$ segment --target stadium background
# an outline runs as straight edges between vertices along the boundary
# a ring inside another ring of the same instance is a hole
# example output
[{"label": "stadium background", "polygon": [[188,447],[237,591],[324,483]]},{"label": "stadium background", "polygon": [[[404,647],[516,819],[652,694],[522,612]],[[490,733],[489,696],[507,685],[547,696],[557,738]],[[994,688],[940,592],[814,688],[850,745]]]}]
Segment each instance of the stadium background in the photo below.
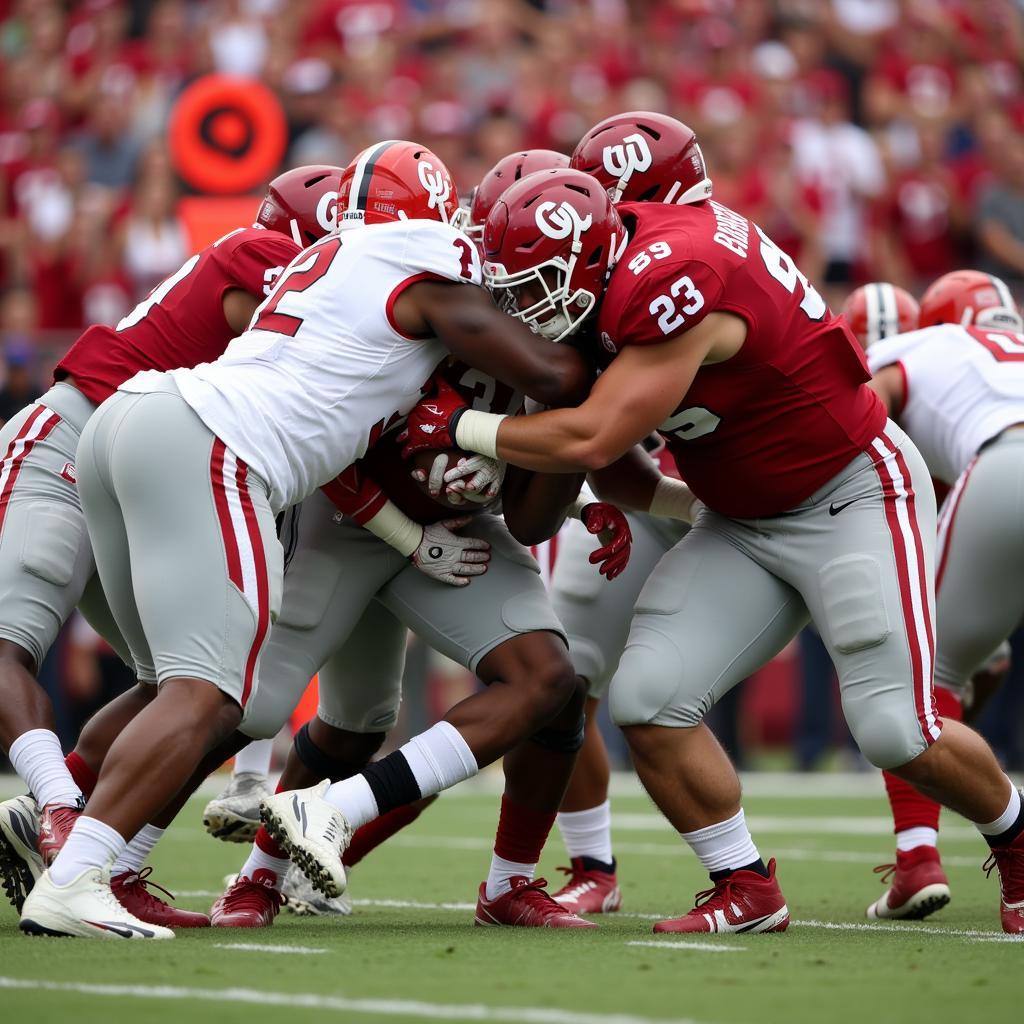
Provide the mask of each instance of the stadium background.
[{"label": "stadium background", "polygon": [[[152,286],[177,268],[229,209],[229,228],[254,217],[259,181],[244,200],[202,197],[203,190],[236,192],[245,175],[221,175],[212,187],[203,177],[213,156],[169,140],[172,111],[185,89],[207,74],[230,76],[222,96],[248,96],[260,110],[252,125],[230,118],[212,132],[196,130],[211,146],[235,154],[270,136],[267,178],[285,167],[317,162],[344,165],[363,146],[384,137],[415,137],[446,159],[462,192],[471,188],[497,159],[520,148],[547,147],[569,152],[585,129],[609,113],[641,107],[669,112],[697,128],[719,199],[757,220],[836,304],[859,282],[884,278],[916,291],[944,271],[969,264],[1004,276],[1019,301],[1024,293],[1024,10],[1011,0],[281,0],[0,0],[0,421],[44,391],[51,367],[86,323],[116,323]],[[810,768],[838,760],[858,765],[840,718],[830,666],[812,635],[804,635],[719,710],[715,728],[743,763]],[[62,739],[70,746],[83,720],[130,679],[81,620],[72,620],[41,673],[58,709]],[[416,731],[473,682],[428,652],[411,648],[404,730]],[[1024,767],[1024,644],[1015,641],[1018,667],[981,725],[1010,766]]]}]

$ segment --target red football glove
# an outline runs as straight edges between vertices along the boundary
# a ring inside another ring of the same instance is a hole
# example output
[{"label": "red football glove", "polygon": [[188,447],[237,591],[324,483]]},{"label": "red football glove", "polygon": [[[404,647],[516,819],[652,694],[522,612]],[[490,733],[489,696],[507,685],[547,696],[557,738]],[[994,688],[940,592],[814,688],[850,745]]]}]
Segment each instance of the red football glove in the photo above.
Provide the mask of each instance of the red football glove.
[{"label": "red football glove", "polygon": [[402,452],[403,459],[423,450],[457,448],[455,440],[457,420],[467,406],[461,396],[443,378],[437,378],[435,394],[422,399],[410,412],[405,429],[398,439],[405,442]]},{"label": "red football glove", "polygon": [[590,554],[589,559],[591,564],[599,564],[599,572],[610,581],[615,578],[626,568],[630,556],[632,539],[629,524],[623,512],[614,505],[603,502],[593,502],[584,506],[580,514],[580,519],[591,534],[599,535],[604,545]]}]

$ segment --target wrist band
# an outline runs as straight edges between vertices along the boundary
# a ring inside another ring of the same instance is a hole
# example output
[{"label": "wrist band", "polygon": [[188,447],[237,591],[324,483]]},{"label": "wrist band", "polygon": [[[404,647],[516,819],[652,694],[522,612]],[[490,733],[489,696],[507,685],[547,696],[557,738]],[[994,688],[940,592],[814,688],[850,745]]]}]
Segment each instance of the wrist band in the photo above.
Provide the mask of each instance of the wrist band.
[{"label": "wrist band", "polygon": [[662,476],[659,480],[650,504],[649,513],[655,516],[671,518],[691,523],[703,505],[686,484],[667,476]]},{"label": "wrist band", "polygon": [[577,497],[567,510],[566,515],[567,518],[582,519],[582,512],[585,507],[598,501],[588,485],[584,482]]},{"label": "wrist band", "polygon": [[410,557],[419,547],[423,537],[423,527],[408,517],[389,500],[385,504],[378,513],[364,524],[364,528],[397,550],[405,557]]},{"label": "wrist band", "polygon": [[497,459],[497,435],[501,422],[507,417],[504,415],[465,410],[459,417],[455,426],[455,442],[457,446],[466,450],[480,453],[491,458]]}]

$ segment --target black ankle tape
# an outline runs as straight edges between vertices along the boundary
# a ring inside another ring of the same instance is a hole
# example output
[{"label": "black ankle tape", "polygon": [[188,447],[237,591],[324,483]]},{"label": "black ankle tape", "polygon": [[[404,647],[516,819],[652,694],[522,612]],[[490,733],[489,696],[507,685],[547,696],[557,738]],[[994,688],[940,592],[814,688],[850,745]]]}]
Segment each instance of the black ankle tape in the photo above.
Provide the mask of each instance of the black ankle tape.
[{"label": "black ankle tape", "polygon": [[344,759],[333,758],[315,743],[309,735],[309,724],[308,722],[296,732],[293,741],[295,752],[301,763],[319,779],[328,778],[333,782],[349,778],[359,773],[364,766],[364,762],[355,763]]},{"label": "black ankle tape", "polygon": [[400,751],[396,751],[380,760],[372,763],[364,768],[362,773],[370,786],[377,804],[379,814],[384,814],[398,806],[402,806],[420,798],[422,794],[408,762]]}]

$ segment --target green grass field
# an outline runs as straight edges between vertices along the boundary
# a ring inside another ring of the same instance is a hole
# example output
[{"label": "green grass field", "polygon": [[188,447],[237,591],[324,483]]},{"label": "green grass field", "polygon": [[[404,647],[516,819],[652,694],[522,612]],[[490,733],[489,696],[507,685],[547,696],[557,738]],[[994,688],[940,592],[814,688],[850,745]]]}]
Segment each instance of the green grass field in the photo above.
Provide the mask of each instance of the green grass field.
[{"label": "green grass field", "polygon": [[[844,776],[750,777],[746,805],[762,854],[775,857],[794,922],[784,935],[712,937],[690,943],[652,935],[651,920],[683,912],[706,882],[693,858],[630,780],[623,780],[613,801],[624,908],[589,932],[480,929],[472,925],[476,887],[485,873],[497,810],[494,778],[446,795],[406,831],[371,855],[353,874],[356,914],[346,919],[311,919],[282,914],[272,930],[182,932],[171,944],[30,939],[18,933],[14,911],[5,904],[0,916],[0,1020],[16,1021],[263,1021],[332,1019],[349,1022],[414,1020],[527,1022],[531,1024],[648,1024],[652,1022],[921,1022],[1019,1019],[1023,947],[999,931],[997,881],[983,876],[984,845],[964,822],[950,819],[942,843],[954,896],[949,907],[921,924],[881,925],[864,921],[863,909],[881,890],[871,867],[893,857],[880,779]],[[222,876],[240,865],[245,849],[209,839],[199,824],[203,800],[194,800],[156,853],[154,878],[178,894],[181,905],[205,910],[219,891]],[[554,836],[541,868],[550,880],[566,857]]]}]

